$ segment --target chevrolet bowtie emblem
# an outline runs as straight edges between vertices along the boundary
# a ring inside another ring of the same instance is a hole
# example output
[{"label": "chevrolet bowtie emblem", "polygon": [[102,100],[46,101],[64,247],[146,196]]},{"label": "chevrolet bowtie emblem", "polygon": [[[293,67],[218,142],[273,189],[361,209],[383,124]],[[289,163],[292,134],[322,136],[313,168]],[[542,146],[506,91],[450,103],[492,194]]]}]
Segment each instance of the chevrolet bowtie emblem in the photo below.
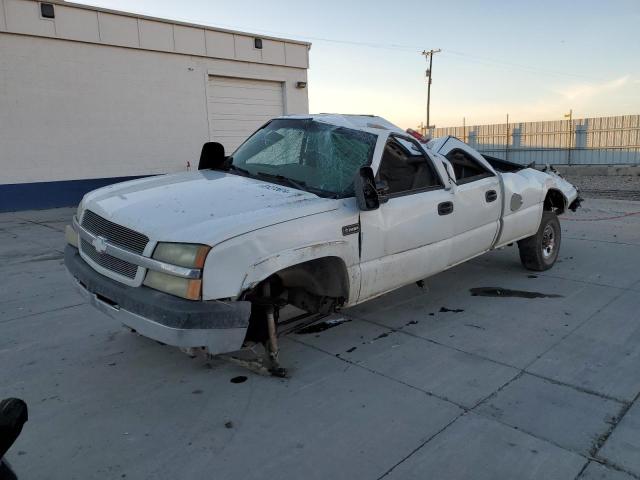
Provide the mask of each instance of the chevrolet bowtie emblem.
[{"label": "chevrolet bowtie emblem", "polygon": [[95,249],[98,253],[104,253],[106,250],[107,246],[107,242],[105,238],[101,236],[97,236],[92,242],[92,244]]}]

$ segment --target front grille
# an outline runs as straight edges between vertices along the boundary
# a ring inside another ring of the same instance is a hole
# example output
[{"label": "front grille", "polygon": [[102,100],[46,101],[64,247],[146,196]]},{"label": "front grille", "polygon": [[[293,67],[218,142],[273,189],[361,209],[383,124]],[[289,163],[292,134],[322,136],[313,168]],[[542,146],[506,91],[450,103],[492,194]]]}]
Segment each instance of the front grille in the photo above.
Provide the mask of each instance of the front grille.
[{"label": "front grille", "polygon": [[[138,254],[142,254],[149,241],[148,237],[131,229],[112,222],[100,216],[89,210],[86,210],[83,215],[81,224],[84,229],[95,235],[103,237],[111,244],[132,252]],[[83,239],[81,242],[81,249],[84,254],[97,264],[120,275],[133,279],[136,277],[138,266],[129,262],[122,260],[105,253],[101,253],[97,252],[92,244]]]},{"label": "front grille", "polygon": [[82,252],[94,262],[102,267],[124,276],[132,279],[135,278],[138,266],[117,258],[105,253],[98,253],[91,244],[82,238],[81,245]]},{"label": "front grille", "polygon": [[81,226],[95,235],[103,237],[110,243],[135,253],[142,254],[149,241],[148,237],[140,233],[128,228],[109,221],[87,209],[83,214]]}]

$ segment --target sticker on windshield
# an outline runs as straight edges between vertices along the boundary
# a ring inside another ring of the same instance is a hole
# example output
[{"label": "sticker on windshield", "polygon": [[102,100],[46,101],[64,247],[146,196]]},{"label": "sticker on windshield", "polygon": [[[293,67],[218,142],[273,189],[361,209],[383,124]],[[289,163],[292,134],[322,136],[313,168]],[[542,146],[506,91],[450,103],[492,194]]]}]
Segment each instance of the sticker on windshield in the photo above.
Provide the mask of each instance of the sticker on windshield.
[{"label": "sticker on windshield", "polygon": [[343,236],[345,236],[357,233],[360,231],[360,225],[358,224],[353,224],[351,225],[343,226],[342,229]]},{"label": "sticker on windshield", "polygon": [[263,185],[259,185],[259,188],[286,193],[289,193],[291,190],[285,187],[269,184],[265,184]]}]

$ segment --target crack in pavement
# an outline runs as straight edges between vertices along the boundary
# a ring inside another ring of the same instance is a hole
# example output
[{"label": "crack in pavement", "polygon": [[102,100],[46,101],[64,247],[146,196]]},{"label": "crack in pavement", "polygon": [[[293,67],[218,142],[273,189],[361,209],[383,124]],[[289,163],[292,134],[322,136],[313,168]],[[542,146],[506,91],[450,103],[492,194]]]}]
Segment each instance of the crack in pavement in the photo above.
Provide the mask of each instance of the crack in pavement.
[{"label": "crack in pavement", "polygon": [[4,320],[0,320],[0,326],[17,320],[23,320],[34,316],[46,314],[51,313],[55,313],[76,307],[86,305],[88,304],[85,302],[81,302],[83,303],[74,304],[61,307],[53,309],[40,312],[35,312],[31,313],[21,316]]},{"label": "crack in pavement", "polygon": [[[495,395],[501,390],[505,388],[511,383],[519,378],[524,374],[531,374],[522,370],[515,375],[501,386],[475,404],[473,407],[467,407],[441,395],[428,391],[355,362],[333,354],[317,346],[308,344],[294,338],[290,338],[291,341],[320,352],[344,362],[350,365],[364,370],[368,372],[417,391],[429,396],[451,404],[461,409],[461,413],[445,426],[413,450],[401,460],[395,464],[381,476],[377,480],[386,476],[393,470],[416,453],[465,414],[472,414],[515,431],[526,435],[565,451],[584,458],[587,462],[592,461],[603,464],[606,462],[603,459],[586,454],[561,445],[549,439],[537,435],[521,428],[511,425],[489,415],[473,410],[478,406]],[[616,465],[615,469],[637,478],[634,474]],[[607,462],[606,465],[614,468],[612,462]],[[566,387],[574,388],[567,384]],[[620,403],[623,403],[618,400],[612,399]]]},{"label": "crack in pavement", "polygon": [[[504,362],[487,357],[474,352],[470,352],[458,347],[444,343],[406,331],[402,329],[389,327],[375,321],[354,316],[350,316],[352,319],[372,324],[384,328],[386,328],[395,333],[399,333],[430,343],[484,360],[501,366],[508,367],[531,376],[559,385],[571,388],[582,393],[593,395],[605,399],[615,401],[622,404],[630,403],[625,400],[582,387],[560,381],[526,370],[530,365],[539,359],[538,357],[523,368]],[[340,314],[346,316],[343,312]]]},{"label": "crack in pavement", "polygon": [[396,468],[407,460],[420,450],[433,439],[443,432],[459,419],[468,413],[464,411],[457,415],[454,419],[432,435],[419,445],[407,455],[394,465],[386,471],[383,475],[379,476],[376,480],[380,480],[388,475]]}]

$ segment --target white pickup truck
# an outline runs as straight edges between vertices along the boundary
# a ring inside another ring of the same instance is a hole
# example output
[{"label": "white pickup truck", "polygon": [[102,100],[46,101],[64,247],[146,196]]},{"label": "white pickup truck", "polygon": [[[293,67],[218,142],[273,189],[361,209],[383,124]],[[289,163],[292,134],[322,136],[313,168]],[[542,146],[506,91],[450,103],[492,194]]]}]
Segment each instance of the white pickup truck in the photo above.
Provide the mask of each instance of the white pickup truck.
[{"label": "white pickup truck", "polygon": [[580,205],[577,189],[550,170],[544,172],[485,156],[452,136],[428,141],[407,133],[378,116],[324,115],[284,116],[266,123],[227,158],[220,143],[204,144],[198,171],[152,177],[115,184],[86,194],[67,232],[66,266],[84,294],[94,306],[142,335],[185,349],[197,348],[215,354],[237,350],[246,342],[264,342],[275,356],[278,309],[288,303],[308,312],[328,312],[357,304],[435,274],[488,251],[517,241],[523,266],[533,270],[546,270],[556,262],[562,233],[557,216]]}]

